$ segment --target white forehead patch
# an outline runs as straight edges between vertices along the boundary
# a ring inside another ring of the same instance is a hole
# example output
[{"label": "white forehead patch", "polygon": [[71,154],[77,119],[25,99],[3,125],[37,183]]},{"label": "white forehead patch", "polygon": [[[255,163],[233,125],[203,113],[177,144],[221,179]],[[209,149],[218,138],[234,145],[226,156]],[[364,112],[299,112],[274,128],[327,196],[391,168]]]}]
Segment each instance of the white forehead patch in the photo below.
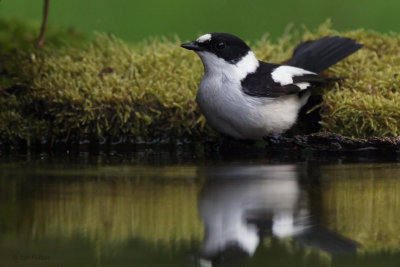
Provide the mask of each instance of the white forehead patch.
[{"label": "white forehead patch", "polygon": [[199,43],[203,43],[207,41],[211,40],[211,36],[212,38],[211,34],[207,34],[200,36],[196,41]]}]

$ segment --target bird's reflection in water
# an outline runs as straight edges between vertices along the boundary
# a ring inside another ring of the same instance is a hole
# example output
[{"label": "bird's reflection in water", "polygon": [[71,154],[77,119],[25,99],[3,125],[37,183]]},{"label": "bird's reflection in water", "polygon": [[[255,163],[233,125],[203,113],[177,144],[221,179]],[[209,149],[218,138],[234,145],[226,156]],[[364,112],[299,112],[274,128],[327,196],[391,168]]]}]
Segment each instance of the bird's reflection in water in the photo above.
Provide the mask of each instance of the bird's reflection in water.
[{"label": "bird's reflection in water", "polygon": [[199,211],[205,227],[205,234],[201,249],[202,262],[209,266],[216,264],[230,266],[238,264],[238,260],[251,257],[254,253],[263,237],[270,236],[277,238],[291,237],[299,244],[315,248],[331,254],[356,252],[357,247],[356,243],[322,227],[317,221],[315,216],[310,214],[310,202],[307,190],[300,185],[299,178],[300,174],[296,165],[281,165],[277,166],[222,167],[206,170],[207,182],[200,196],[199,205]]}]

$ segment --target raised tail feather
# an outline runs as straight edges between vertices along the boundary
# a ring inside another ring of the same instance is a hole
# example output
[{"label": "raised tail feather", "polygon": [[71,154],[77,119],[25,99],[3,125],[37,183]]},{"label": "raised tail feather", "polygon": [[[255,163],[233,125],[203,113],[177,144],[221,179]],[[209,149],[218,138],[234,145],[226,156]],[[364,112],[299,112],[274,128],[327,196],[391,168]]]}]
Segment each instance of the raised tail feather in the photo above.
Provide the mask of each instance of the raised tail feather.
[{"label": "raised tail feather", "polygon": [[324,37],[320,39],[300,43],[295,49],[291,59],[285,64],[301,68],[318,73],[319,73],[340,61],[360,49],[364,45],[360,44],[357,44],[355,40],[348,38],[335,36],[331,37]]}]

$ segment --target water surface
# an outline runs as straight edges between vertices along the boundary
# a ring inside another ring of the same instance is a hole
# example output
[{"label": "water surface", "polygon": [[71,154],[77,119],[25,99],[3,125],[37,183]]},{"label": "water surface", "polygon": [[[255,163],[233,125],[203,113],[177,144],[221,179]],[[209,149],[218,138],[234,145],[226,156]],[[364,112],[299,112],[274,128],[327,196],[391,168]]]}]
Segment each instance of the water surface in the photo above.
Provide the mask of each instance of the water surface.
[{"label": "water surface", "polygon": [[98,157],[58,158],[45,157],[36,159],[2,159],[0,166],[0,259],[2,266],[369,266],[398,266],[400,262],[400,163],[349,163],[312,161],[288,162],[265,160],[208,161],[196,163],[192,160],[181,162],[167,160],[141,163],[134,159]]}]

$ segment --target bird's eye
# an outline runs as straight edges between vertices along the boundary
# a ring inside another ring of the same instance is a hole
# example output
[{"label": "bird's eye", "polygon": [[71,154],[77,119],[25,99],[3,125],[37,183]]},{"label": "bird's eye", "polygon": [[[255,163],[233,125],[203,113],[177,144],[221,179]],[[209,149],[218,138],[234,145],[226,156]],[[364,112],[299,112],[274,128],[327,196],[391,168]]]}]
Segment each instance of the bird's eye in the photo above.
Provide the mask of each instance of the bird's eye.
[{"label": "bird's eye", "polygon": [[216,48],[220,50],[224,49],[225,47],[225,43],[224,42],[220,42],[216,44]]}]

